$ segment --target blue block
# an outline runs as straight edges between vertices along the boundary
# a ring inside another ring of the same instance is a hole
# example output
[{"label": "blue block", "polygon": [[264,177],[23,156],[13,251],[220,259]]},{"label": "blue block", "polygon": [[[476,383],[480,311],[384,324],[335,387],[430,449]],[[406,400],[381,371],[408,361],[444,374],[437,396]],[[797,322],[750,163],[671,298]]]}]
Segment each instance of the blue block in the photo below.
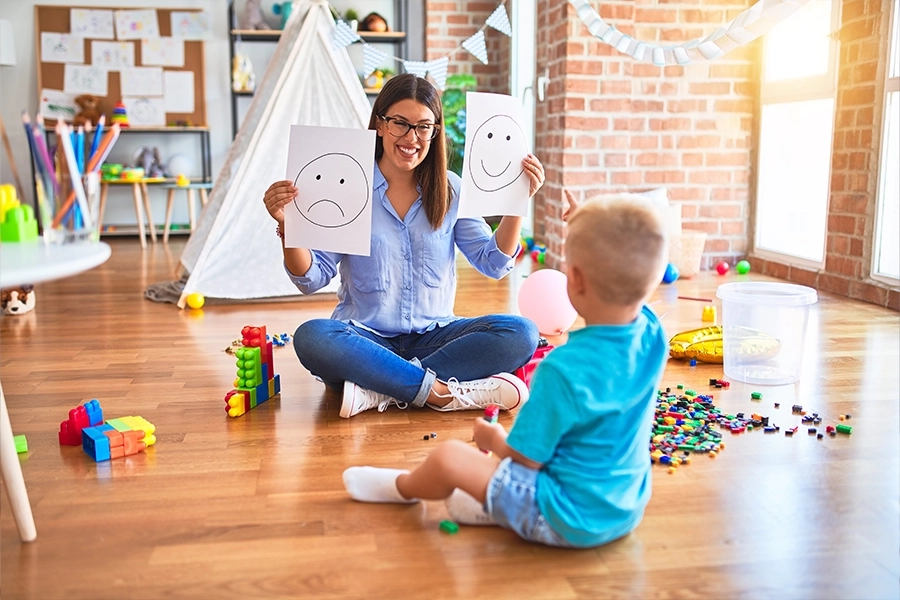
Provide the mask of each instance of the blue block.
[{"label": "blue block", "polygon": [[83,428],[82,432],[83,450],[97,462],[111,459],[109,439],[103,432],[115,429],[106,423],[98,426]]},{"label": "blue block", "polygon": [[270,377],[269,378],[268,371],[268,364],[264,363],[261,363],[262,377],[262,382],[267,382]]},{"label": "blue block", "polygon": [[280,375],[275,373],[274,378],[275,383],[274,386],[274,392],[276,395],[280,393],[281,389],[280,382]]},{"label": "blue block", "polygon": [[100,425],[104,420],[101,406],[97,399],[92,399],[92,400],[84,404],[87,414],[90,426]]},{"label": "blue block", "polygon": [[256,387],[256,395],[257,405],[263,403],[269,399],[269,394],[268,383],[269,382],[265,381]]}]

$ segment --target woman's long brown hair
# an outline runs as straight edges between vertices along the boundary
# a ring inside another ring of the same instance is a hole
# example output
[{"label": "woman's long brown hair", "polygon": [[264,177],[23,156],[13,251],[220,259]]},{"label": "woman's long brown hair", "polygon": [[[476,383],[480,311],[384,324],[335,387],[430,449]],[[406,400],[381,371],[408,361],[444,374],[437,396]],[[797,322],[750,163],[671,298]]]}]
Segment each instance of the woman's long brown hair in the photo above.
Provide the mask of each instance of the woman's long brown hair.
[{"label": "woman's long brown hair", "polygon": [[[442,223],[449,209],[452,190],[447,177],[447,155],[445,135],[441,127],[434,139],[424,160],[415,170],[416,180],[421,189],[422,201],[430,224],[435,231]],[[375,130],[379,119],[387,115],[387,111],[397,102],[407,99],[412,99],[429,108],[435,116],[435,123],[439,126],[443,125],[442,107],[439,92],[429,81],[408,73],[394,77],[387,81],[375,101],[370,118],[369,129]],[[375,156],[376,160],[380,160],[384,152],[382,137],[376,137]]]}]

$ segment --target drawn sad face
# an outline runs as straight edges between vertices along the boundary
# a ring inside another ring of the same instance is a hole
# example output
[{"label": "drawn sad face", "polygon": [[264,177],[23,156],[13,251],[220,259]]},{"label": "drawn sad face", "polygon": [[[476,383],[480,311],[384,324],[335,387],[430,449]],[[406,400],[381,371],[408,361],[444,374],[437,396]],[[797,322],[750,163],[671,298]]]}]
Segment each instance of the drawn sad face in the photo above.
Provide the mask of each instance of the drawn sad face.
[{"label": "drawn sad face", "polygon": [[510,185],[523,174],[522,161],[527,154],[527,148],[523,131],[513,119],[505,115],[495,115],[484,122],[475,132],[470,147],[469,171],[474,183],[479,190],[486,192],[494,192]]},{"label": "drawn sad face", "polygon": [[310,222],[321,227],[330,228],[342,227],[351,223],[362,213],[368,203],[371,187],[362,166],[351,156],[341,153],[329,153],[316,158],[303,167],[295,179],[294,184],[300,192],[293,202],[301,215]]}]

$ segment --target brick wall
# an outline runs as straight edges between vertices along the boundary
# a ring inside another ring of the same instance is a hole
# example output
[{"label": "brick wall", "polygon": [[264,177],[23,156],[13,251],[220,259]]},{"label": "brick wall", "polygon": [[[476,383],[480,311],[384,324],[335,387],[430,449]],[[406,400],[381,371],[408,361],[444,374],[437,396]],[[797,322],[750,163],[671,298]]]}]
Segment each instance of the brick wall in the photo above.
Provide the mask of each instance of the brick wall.
[{"label": "brick wall", "polygon": [[900,290],[870,278],[876,217],[879,159],[885,71],[887,66],[890,14],[890,3],[877,0],[844,1],[842,6],[837,100],[832,165],[831,193],[827,225],[825,269],[817,271],[790,265],[786,262],[754,260],[754,264],[765,273],[826,291],[900,310]]},{"label": "brick wall", "polygon": [[[470,1],[464,0],[427,0],[426,5],[426,61],[442,57],[460,46],[462,42],[478,31],[500,3],[499,0]],[[461,47],[450,57],[449,73],[469,73],[476,76],[478,83],[477,91],[509,93],[509,71],[510,49],[509,38],[504,34],[489,27],[484,30],[489,63],[485,65]]]},{"label": "brick wall", "polygon": [[[537,153],[548,169],[548,183],[536,199],[536,235],[548,245],[548,263],[560,267],[562,259],[561,189],[565,186],[584,199],[600,193],[667,188],[669,200],[682,205],[684,228],[707,231],[704,267],[723,259],[733,261],[747,252],[752,141],[758,75],[756,67],[757,43],[734,50],[715,62],[692,65],[659,67],[634,61],[591,36],[568,3],[557,0],[538,0],[538,74],[549,68],[551,81],[546,102],[537,104]],[[706,35],[752,4],[752,0],[701,0],[660,3],[606,0],[593,4],[607,22],[638,39],[666,45]]]}]

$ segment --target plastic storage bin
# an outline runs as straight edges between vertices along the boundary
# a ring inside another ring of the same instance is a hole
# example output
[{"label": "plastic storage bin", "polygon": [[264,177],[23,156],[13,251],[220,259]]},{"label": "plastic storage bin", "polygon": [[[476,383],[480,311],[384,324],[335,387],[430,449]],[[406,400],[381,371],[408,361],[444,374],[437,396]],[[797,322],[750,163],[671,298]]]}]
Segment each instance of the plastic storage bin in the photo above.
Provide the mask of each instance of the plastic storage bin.
[{"label": "plastic storage bin", "polygon": [[724,370],[725,376],[746,383],[775,385],[789,384],[799,380],[802,361],[809,307],[817,302],[817,292],[813,289],[802,285],[766,282],[740,282],[719,285],[716,296],[722,300]]}]

